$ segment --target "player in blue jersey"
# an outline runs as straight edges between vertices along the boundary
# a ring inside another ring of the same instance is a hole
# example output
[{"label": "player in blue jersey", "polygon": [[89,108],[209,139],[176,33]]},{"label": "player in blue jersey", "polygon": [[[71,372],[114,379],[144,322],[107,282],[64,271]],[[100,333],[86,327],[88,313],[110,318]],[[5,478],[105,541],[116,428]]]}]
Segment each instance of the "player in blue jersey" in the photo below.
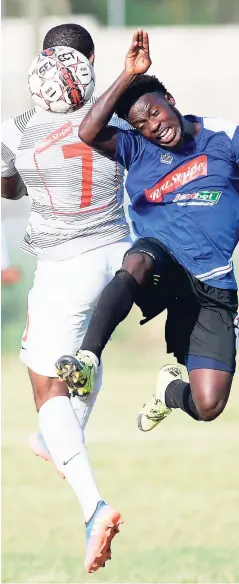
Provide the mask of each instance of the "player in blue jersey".
[{"label": "player in blue jersey", "polygon": [[[150,430],[169,414],[173,408],[180,408],[196,420],[212,421],[223,411],[228,399],[235,370],[237,319],[237,288],[231,258],[239,236],[239,128],[219,120],[181,115],[176,108],[174,99],[158,79],[145,74],[151,63],[149,52],[148,35],[140,29],[135,34],[125,62],[125,68],[119,77],[90,110],[79,127],[79,137],[86,143],[106,156],[118,161],[128,170],[126,186],[131,200],[130,214],[138,239],[126,255],[122,268],[104,290],[93,315],[81,348],[76,357],[64,356],[57,362],[58,374],[66,379],[73,391],[82,385],[92,391],[95,367],[95,356],[100,361],[101,353],[115,328],[128,314],[134,303],[138,303],[147,321],[167,308],[166,339],[168,352],[173,352],[179,363],[187,365],[189,383],[182,380],[180,369],[174,366],[166,366],[161,370],[155,394],[139,413],[138,424],[143,431]],[[114,111],[133,126],[135,130],[122,131],[107,125]],[[85,355],[92,360],[92,366],[86,365]]]}]

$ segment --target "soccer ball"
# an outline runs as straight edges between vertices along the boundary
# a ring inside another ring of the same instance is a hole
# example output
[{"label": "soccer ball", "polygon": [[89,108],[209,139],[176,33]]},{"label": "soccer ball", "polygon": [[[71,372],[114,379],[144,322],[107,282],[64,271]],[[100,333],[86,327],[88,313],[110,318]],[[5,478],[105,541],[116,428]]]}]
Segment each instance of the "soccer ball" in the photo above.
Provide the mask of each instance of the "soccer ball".
[{"label": "soccer ball", "polygon": [[76,50],[69,47],[61,46],[56,46],[42,51],[34,60],[30,68],[28,75],[28,85],[34,104],[42,108],[47,111],[49,110],[56,113],[63,113],[77,110],[89,100],[93,93],[95,85],[95,78],[93,68],[86,57]]}]

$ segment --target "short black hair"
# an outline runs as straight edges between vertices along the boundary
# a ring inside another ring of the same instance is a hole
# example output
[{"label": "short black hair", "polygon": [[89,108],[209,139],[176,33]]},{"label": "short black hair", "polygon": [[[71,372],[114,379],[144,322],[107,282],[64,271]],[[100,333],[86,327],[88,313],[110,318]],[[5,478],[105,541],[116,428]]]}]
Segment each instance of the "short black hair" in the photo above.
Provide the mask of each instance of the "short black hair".
[{"label": "short black hair", "polygon": [[141,75],[136,78],[118,101],[116,107],[115,112],[119,117],[124,119],[128,117],[129,110],[136,101],[143,95],[147,93],[151,93],[156,92],[163,94],[164,96],[167,94],[167,90],[163,83],[160,82],[156,76],[152,75]]},{"label": "short black hair", "polygon": [[83,27],[77,24],[64,24],[56,26],[49,30],[46,35],[43,42],[43,50],[47,49],[51,47],[60,46],[67,46],[76,50],[82,53],[85,57],[89,58],[94,52],[94,43],[92,38],[89,32]]}]

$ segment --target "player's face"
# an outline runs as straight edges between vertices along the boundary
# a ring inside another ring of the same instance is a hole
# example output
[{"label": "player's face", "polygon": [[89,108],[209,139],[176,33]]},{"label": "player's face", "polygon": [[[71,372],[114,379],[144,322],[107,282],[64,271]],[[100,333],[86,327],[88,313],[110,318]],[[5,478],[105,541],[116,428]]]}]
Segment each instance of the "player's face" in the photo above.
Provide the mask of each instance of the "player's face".
[{"label": "player's face", "polygon": [[146,138],[152,141],[161,147],[174,148],[180,143],[182,136],[182,130],[179,117],[174,108],[175,102],[171,95],[165,97],[157,92],[154,93],[148,93],[140,97],[130,109],[128,116],[129,123],[134,127]]}]

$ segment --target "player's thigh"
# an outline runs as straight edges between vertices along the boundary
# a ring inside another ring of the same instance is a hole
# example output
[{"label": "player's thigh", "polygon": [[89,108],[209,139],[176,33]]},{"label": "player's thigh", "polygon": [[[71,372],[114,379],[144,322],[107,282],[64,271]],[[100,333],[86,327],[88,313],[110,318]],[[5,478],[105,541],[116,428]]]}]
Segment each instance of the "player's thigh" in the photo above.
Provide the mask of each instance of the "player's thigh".
[{"label": "player's thigh", "polygon": [[31,370],[40,375],[50,377],[55,377],[55,362],[63,354],[74,354],[80,346],[86,331],[93,310],[102,290],[107,283],[107,259],[101,253],[101,263],[97,254],[90,253],[62,262],[38,262],[38,266],[33,287],[29,294],[27,326],[22,338],[21,358]]},{"label": "player's thigh", "polygon": [[135,278],[139,284],[145,283],[148,276],[152,275],[152,273],[161,273],[162,270],[169,261],[169,256],[161,247],[158,241],[151,238],[141,238],[137,240],[129,247],[125,251],[123,261],[123,268],[129,271]]},{"label": "player's thigh", "polygon": [[186,364],[189,375],[191,389],[196,405],[204,411],[214,410],[217,415],[223,410],[227,402],[229,396],[236,364],[237,334],[237,322],[233,313],[225,308],[217,307],[214,309],[205,307],[201,307],[199,314],[190,338],[188,354],[186,358]]}]

